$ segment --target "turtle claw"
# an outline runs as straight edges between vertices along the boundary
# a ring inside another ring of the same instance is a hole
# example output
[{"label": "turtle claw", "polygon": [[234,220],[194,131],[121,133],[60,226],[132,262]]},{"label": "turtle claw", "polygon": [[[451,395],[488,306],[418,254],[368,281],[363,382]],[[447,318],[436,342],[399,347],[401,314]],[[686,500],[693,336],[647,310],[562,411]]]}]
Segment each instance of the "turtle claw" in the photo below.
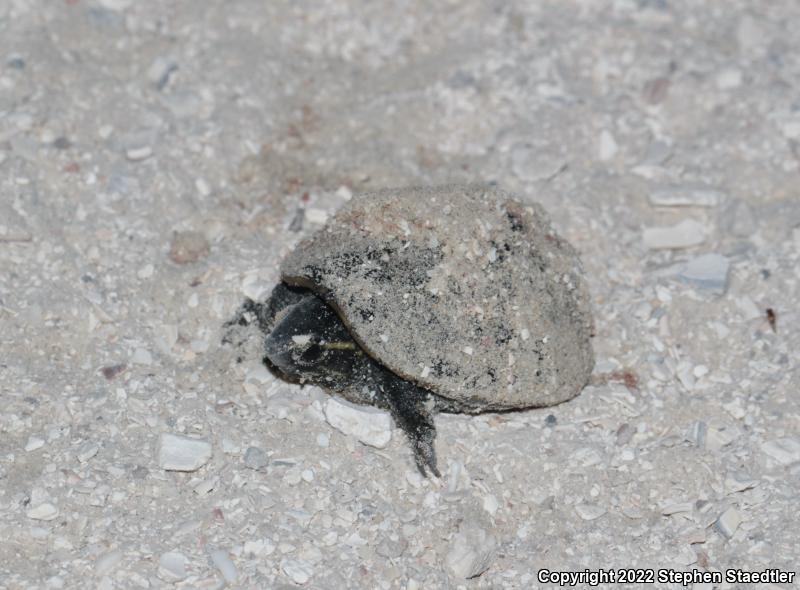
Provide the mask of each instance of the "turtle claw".
[{"label": "turtle claw", "polygon": [[412,446],[415,462],[418,469],[423,476],[428,477],[428,471],[440,479],[442,474],[438,471],[435,449],[433,445],[433,440],[435,435],[434,431],[429,431],[428,436],[416,434],[416,437],[409,435],[412,439]]}]

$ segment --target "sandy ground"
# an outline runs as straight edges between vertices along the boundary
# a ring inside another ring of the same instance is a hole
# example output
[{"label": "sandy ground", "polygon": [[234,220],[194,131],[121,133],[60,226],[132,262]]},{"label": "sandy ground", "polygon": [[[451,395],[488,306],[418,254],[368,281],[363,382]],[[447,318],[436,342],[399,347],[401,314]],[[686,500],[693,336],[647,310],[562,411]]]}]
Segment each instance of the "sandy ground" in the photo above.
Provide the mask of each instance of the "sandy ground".
[{"label": "sandy ground", "polygon": [[[540,570],[575,571],[609,568],[659,568],[663,571],[798,570],[800,486],[799,317],[800,283],[800,5],[793,0],[753,3],[650,0],[515,2],[309,2],[106,0],[2,0],[0,15],[0,588],[402,588],[541,588]],[[330,398],[318,389],[279,383],[258,364],[257,343],[242,351],[220,346],[221,326],[246,296],[264,294],[276,280],[278,261],[354,193],[379,187],[466,181],[493,182],[547,208],[561,233],[581,251],[592,291],[597,326],[595,383],[573,401],[541,411],[437,418],[441,481],[420,478],[401,431],[383,426],[392,439],[380,450],[332,427],[325,414]],[[202,441],[187,449],[191,471],[173,471],[165,457],[186,439]],[[747,586],[725,581],[695,588]]]}]

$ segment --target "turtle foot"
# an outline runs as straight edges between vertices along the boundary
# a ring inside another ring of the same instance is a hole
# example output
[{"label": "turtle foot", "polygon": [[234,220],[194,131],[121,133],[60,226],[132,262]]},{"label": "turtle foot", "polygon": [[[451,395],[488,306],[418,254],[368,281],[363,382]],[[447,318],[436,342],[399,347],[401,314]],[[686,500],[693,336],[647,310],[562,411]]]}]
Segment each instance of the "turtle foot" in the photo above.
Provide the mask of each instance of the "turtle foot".
[{"label": "turtle foot", "polygon": [[411,444],[415,462],[421,474],[427,477],[430,472],[437,477],[442,477],[437,467],[437,459],[434,445],[436,434],[434,418],[435,406],[431,397],[431,393],[411,383],[402,380],[384,369],[380,369],[383,373],[379,379],[383,385],[380,389],[382,395],[377,405],[388,408],[397,426],[405,432]]},{"label": "turtle foot", "polygon": [[423,476],[428,477],[428,471],[438,478],[442,478],[437,466],[437,459],[434,445],[435,435],[435,429],[431,427],[423,430],[419,429],[412,432],[406,431],[412,446],[415,462],[418,469]]}]

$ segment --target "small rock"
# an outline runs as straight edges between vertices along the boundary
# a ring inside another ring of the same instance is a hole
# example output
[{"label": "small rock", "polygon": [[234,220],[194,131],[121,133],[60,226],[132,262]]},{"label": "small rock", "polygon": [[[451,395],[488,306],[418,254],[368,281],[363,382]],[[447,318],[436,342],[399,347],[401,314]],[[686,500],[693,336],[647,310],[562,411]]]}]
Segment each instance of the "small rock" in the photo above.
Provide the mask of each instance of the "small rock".
[{"label": "small rock", "polygon": [[152,277],[154,273],[154,266],[151,264],[147,264],[137,271],[137,277],[140,279],[146,279]]},{"label": "small rock", "polygon": [[314,573],[311,564],[304,561],[284,559],[281,563],[281,569],[291,580],[297,584],[304,585],[310,580]]},{"label": "small rock", "polygon": [[713,452],[717,452],[733,442],[739,437],[741,433],[737,428],[720,424],[711,423],[706,433],[705,444],[707,449]]},{"label": "small rock", "polygon": [[735,508],[731,507],[724,512],[717,520],[715,523],[715,528],[719,531],[721,535],[728,539],[732,538],[742,521],[741,513]]},{"label": "small rock", "polygon": [[171,434],[165,433],[160,436],[159,442],[158,461],[161,468],[171,471],[195,471],[208,462],[212,454],[212,445],[207,441]]},{"label": "small rock", "polygon": [[648,194],[649,201],[653,206],[666,207],[681,207],[685,206],[696,207],[714,207],[721,203],[725,198],[724,192],[702,187],[678,186],[658,187]]},{"label": "small rock", "polygon": [[349,201],[352,197],[352,192],[347,186],[343,185],[337,189],[335,194],[340,198],[345,201]]},{"label": "small rock", "polygon": [[768,441],[761,446],[763,452],[782,465],[787,465],[795,462],[800,461],[800,439],[787,437]]},{"label": "small rock", "polygon": [[693,220],[685,220],[675,225],[660,227],[645,228],[643,234],[643,238],[645,246],[650,249],[675,249],[692,247],[703,243],[706,238],[706,228],[698,222]]},{"label": "small rock", "polygon": [[161,555],[159,562],[158,576],[162,579],[169,582],[174,582],[182,580],[187,577],[186,566],[188,559],[184,554],[176,551],[171,551]]},{"label": "small rock", "polygon": [[218,486],[219,482],[219,477],[211,477],[201,481],[194,486],[193,491],[199,495],[206,495],[210,493]]},{"label": "small rock", "polygon": [[146,365],[150,365],[153,361],[151,353],[147,350],[143,348],[137,348],[131,358],[131,362],[135,364]]},{"label": "small rock", "polygon": [[605,509],[599,506],[595,505],[582,503],[575,506],[576,513],[584,520],[594,520],[602,516],[606,513]]},{"label": "small rock", "polygon": [[244,459],[245,466],[250,469],[257,470],[262,470],[268,465],[269,459],[265,451],[257,447],[248,447],[245,452]]},{"label": "small rock", "polygon": [[723,90],[730,90],[741,86],[743,77],[741,70],[733,68],[726,68],[719,72],[716,77],[716,84],[718,89]]},{"label": "small rock", "polygon": [[495,538],[484,530],[476,526],[466,526],[459,530],[452,542],[445,558],[445,565],[455,578],[469,579],[479,576],[489,568],[495,555],[497,547],[497,542]]},{"label": "small rock", "polygon": [[693,503],[691,502],[676,503],[672,502],[667,504],[661,508],[661,514],[667,516],[680,513],[691,513],[693,510]]},{"label": "small rock", "polygon": [[173,232],[169,255],[170,259],[177,264],[186,264],[195,262],[208,255],[210,248],[209,244],[205,236],[201,232],[193,231]]},{"label": "small rock", "polygon": [[695,287],[717,295],[723,295],[727,289],[730,263],[728,258],[716,253],[709,253],[697,257],[689,261],[678,274],[679,278]]},{"label": "small rock", "polygon": [[126,364],[122,363],[118,364],[102,367],[100,371],[107,380],[112,380],[126,369]]},{"label": "small rock", "polygon": [[488,512],[490,515],[494,516],[499,508],[500,505],[496,497],[492,494],[487,494],[483,499],[482,505],[484,510]]},{"label": "small rock", "polygon": [[753,488],[761,483],[757,480],[753,479],[742,473],[733,472],[728,474],[725,479],[725,487],[729,494],[730,493],[742,492]]},{"label": "small rock", "polygon": [[328,218],[328,215],[326,211],[321,209],[315,208],[309,208],[305,210],[305,219],[309,222],[315,224],[321,225],[325,224]]},{"label": "small rock", "polygon": [[35,435],[31,435],[28,439],[24,448],[25,452],[30,452],[36,450],[40,448],[45,445],[45,440],[40,437]]},{"label": "small rock", "polygon": [[244,544],[243,549],[245,553],[259,557],[267,556],[274,552],[276,548],[275,545],[270,542],[266,539],[260,539],[253,541],[246,541]]},{"label": "small rock", "polygon": [[80,446],[77,453],[77,457],[80,463],[84,463],[95,456],[99,450],[99,446],[95,443],[88,441]]},{"label": "small rock", "polygon": [[794,140],[800,140],[800,119],[795,119],[784,122],[781,126],[781,130],[783,134],[787,139]]},{"label": "small rock", "polygon": [[238,576],[237,568],[229,556],[228,552],[223,550],[216,550],[211,552],[210,556],[212,561],[219,571],[226,583],[231,584],[235,582]]},{"label": "small rock", "polygon": [[116,549],[99,556],[95,562],[95,574],[97,577],[101,577],[107,574],[122,561],[123,555],[120,550]]},{"label": "small rock", "polygon": [[195,187],[200,195],[203,197],[207,197],[211,195],[212,191],[211,187],[205,179],[201,178],[197,178],[195,181]]},{"label": "small rock", "polygon": [[58,517],[59,511],[57,507],[50,503],[44,502],[26,511],[26,516],[31,519],[48,521],[53,520]]},{"label": "small rock", "polygon": [[388,413],[369,406],[360,406],[335,398],[329,398],[325,406],[324,411],[326,419],[330,425],[345,434],[356,438],[364,444],[378,448],[385,448],[391,440],[392,430],[392,422]]},{"label": "small rock", "polygon": [[143,147],[130,148],[126,150],[126,157],[131,161],[141,161],[146,159],[153,155],[152,148],[148,146],[141,146]]},{"label": "small rock", "polygon": [[171,74],[178,69],[178,64],[172,58],[161,56],[157,56],[148,69],[147,74],[148,79],[155,85],[157,89],[162,90],[168,84]]},{"label": "small rock", "polygon": [[133,4],[134,0],[99,0],[100,6],[109,10],[116,11],[122,11],[128,8]]},{"label": "small rock", "polygon": [[598,156],[601,161],[607,161],[612,159],[618,154],[618,145],[613,135],[607,130],[603,130],[600,135],[598,149]]},{"label": "small rock", "polygon": [[512,171],[520,178],[527,181],[537,181],[552,178],[557,175],[567,164],[564,156],[556,150],[540,149],[524,144],[517,144],[512,150],[510,155]]},{"label": "small rock", "polygon": [[23,57],[17,54],[10,54],[6,60],[6,64],[9,68],[17,70],[22,70],[26,67],[26,63]]}]

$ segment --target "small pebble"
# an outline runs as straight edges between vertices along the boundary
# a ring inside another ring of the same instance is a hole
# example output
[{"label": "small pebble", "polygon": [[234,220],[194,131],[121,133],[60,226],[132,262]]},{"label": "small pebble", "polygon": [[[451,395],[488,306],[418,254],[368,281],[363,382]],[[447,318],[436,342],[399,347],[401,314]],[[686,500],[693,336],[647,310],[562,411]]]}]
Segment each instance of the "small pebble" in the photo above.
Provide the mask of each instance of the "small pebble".
[{"label": "small pebble", "polygon": [[267,454],[263,449],[256,447],[248,447],[245,452],[244,459],[245,466],[250,469],[257,470],[262,470],[268,465],[269,461]]},{"label": "small pebble", "polygon": [[131,161],[140,161],[144,160],[148,158],[152,155],[152,149],[148,146],[142,146],[144,147],[130,148],[126,151],[126,157]]},{"label": "small pebble", "polygon": [[719,531],[721,535],[728,539],[732,538],[742,521],[741,513],[735,508],[731,507],[724,512],[717,520],[715,523],[715,528]]},{"label": "small pebble", "polygon": [[445,565],[449,571],[455,578],[468,579],[479,576],[489,568],[494,558],[497,548],[497,541],[493,536],[480,527],[473,525],[462,526],[451,542],[449,550],[445,558]]},{"label": "small pebble", "polygon": [[683,281],[701,290],[718,295],[723,295],[727,291],[730,263],[728,258],[716,253],[708,253],[690,260],[679,273],[678,277]]},{"label": "small pebble", "polygon": [[36,450],[40,448],[45,445],[45,440],[40,437],[35,435],[31,435],[28,439],[24,448],[25,451],[30,452]]},{"label": "small pebble", "polygon": [[694,506],[692,502],[684,502],[682,503],[670,503],[661,508],[661,514],[667,516],[680,513],[691,513]]},{"label": "small pebble", "polygon": [[800,140],[800,119],[796,119],[787,121],[781,126],[781,130],[783,134],[787,139],[796,140]]},{"label": "small pebble", "polygon": [[216,550],[211,552],[210,556],[212,561],[219,571],[226,583],[231,584],[237,580],[238,574],[236,566],[230,558],[228,552],[224,550]]},{"label": "small pebble", "polygon": [[314,572],[311,564],[300,560],[292,560],[286,559],[281,562],[281,569],[291,580],[297,584],[303,585],[309,582]]},{"label": "small pebble", "polygon": [[719,72],[716,77],[716,84],[718,89],[723,90],[729,90],[737,88],[742,85],[743,77],[741,70],[730,68],[726,68]]},{"label": "small pebble", "polygon": [[201,196],[206,197],[211,196],[212,190],[210,186],[206,180],[202,178],[197,178],[195,181],[195,186],[198,192]]},{"label": "small pebble", "polygon": [[786,465],[800,461],[800,439],[787,437],[773,440],[764,443],[761,447],[762,451],[781,465]]},{"label": "small pebble", "polygon": [[178,69],[177,63],[171,58],[158,55],[147,70],[147,77],[159,90],[163,89],[167,84],[172,73]]},{"label": "small pebble", "polygon": [[151,365],[153,361],[151,353],[147,350],[143,348],[137,348],[131,358],[131,362],[135,364],[146,365]]},{"label": "small pebble", "polygon": [[95,563],[95,574],[97,577],[101,577],[111,572],[123,559],[123,555],[121,551],[117,549],[108,552],[98,557]]},{"label": "small pebble", "polygon": [[328,216],[327,212],[324,210],[316,208],[308,208],[305,212],[305,218],[308,222],[321,225],[327,222]]},{"label": "small pebble", "polygon": [[594,520],[602,516],[606,513],[606,510],[600,506],[582,503],[575,506],[576,513],[584,520]]},{"label": "small pebble", "polygon": [[196,262],[209,254],[210,248],[208,241],[203,233],[195,231],[183,231],[173,233],[169,254],[170,259],[177,264],[187,264]]},{"label": "small pebble", "polygon": [[84,463],[91,459],[97,454],[99,450],[99,446],[95,443],[88,441],[80,446],[77,453],[77,457],[80,463]]},{"label": "small pebble", "polygon": [[159,562],[158,576],[162,579],[169,582],[174,582],[182,580],[187,577],[186,566],[188,559],[185,555],[177,551],[171,551],[161,555]]},{"label": "small pebble", "polygon": [[158,462],[161,468],[170,471],[195,471],[207,463],[212,454],[212,445],[206,441],[168,433],[164,433],[159,438]]},{"label": "small pebble", "polygon": [[698,222],[693,220],[685,220],[672,226],[645,228],[643,232],[644,245],[650,249],[676,249],[693,247],[703,243],[706,238],[706,228]]},{"label": "small pebble", "polygon": [[36,520],[41,520],[48,521],[53,520],[59,516],[59,509],[51,503],[45,502],[27,510],[26,513],[27,517]]},{"label": "small pebble", "polygon": [[728,493],[739,493],[753,488],[758,485],[760,482],[741,473],[734,472],[728,474],[725,479],[725,487]]},{"label": "small pebble", "polygon": [[613,135],[607,130],[603,130],[600,135],[598,149],[598,158],[602,161],[607,161],[612,159],[618,154],[618,145]]},{"label": "small pebble", "polygon": [[146,279],[152,277],[154,273],[154,266],[151,264],[147,264],[137,271],[137,277],[140,279]]},{"label": "small pebble", "polygon": [[700,187],[678,186],[668,186],[654,189],[648,196],[650,202],[653,206],[668,207],[713,207],[718,205],[726,198],[722,192],[712,189]]},{"label": "small pebble", "polygon": [[265,539],[259,539],[254,541],[246,541],[243,547],[244,553],[260,557],[269,555],[274,552],[276,548],[274,544]]},{"label": "small pebble", "polygon": [[360,406],[332,397],[325,404],[324,411],[326,419],[330,425],[345,434],[356,438],[364,444],[378,448],[385,448],[391,440],[392,432],[392,421],[388,413],[369,406]]}]

